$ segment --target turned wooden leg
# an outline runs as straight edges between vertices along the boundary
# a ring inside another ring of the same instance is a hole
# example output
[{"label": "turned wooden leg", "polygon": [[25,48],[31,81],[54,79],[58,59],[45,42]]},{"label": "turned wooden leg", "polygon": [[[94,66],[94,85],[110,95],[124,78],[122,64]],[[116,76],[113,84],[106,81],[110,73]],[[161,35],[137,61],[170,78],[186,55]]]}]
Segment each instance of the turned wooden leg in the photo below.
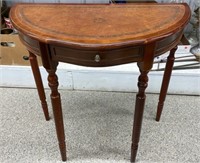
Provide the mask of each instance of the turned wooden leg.
[{"label": "turned wooden leg", "polygon": [[60,95],[58,91],[58,79],[56,74],[55,73],[56,70],[47,70],[49,74],[48,78],[49,86],[51,89],[51,99],[53,110],[54,117],[56,129],[58,141],[59,142],[59,146],[61,155],[63,161],[67,161],[66,152],[65,136],[64,129],[63,118],[62,111]]},{"label": "turned wooden leg", "polygon": [[157,109],[156,121],[159,121],[160,119],[164,104],[164,103],[166,96],[170,80],[172,71],[175,58],[174,55],[177,49],[177,46],[171,50],[169,55],[167,61],[165,69],[163,78],[162,83],[161,89],[160,91],[159,100],[158,104]]},{"label": "turned wooden leg", "polygon": [[131,162],[135,162],[136,157],[138,148],[138,146],[140,135],[142,123],[143,115],[144,108],[146,95],[145,94],[145,90],[147,86],[148,78],[147,73],[148,75],[148,71],[144,71],[140,70],[140,74],[141,73],[138,79],[138,86],[139,90],[136,96],[136,100],[135,109],[134,119],[132,135],[131,155]]},{"label": "turned wooden leg", "polygon": [[38,91],[39,97],[41,101],[41,103],[45,117],[45,118],[48,122],[49,118],[50,120],[49,115],[48,108],[46,100],[46,98],[43,85],[40,72],[36,56],[33,53],[29,52],[29,58],[32,70],[36,85]]}]

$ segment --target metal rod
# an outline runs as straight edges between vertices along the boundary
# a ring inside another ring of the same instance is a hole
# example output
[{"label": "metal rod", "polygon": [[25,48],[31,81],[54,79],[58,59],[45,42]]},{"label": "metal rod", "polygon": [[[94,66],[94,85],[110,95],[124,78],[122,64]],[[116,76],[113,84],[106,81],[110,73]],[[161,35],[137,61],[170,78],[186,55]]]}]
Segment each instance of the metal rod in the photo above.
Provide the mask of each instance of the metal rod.
[{"label": "metal rod", "polygon": [[[173,70],[178,70],[191,69],[199,69],[200,68],[200,64],[198,63],[191,63],[193,64],[189,64],[176,66],[173,67]],[[165,69],[166,68],[162,68],[158,69],[153,69],[150,71],[164,71]],[[194,66],[197,65],[199,66]],[[193,67],[190,67],[191,66]]]}]

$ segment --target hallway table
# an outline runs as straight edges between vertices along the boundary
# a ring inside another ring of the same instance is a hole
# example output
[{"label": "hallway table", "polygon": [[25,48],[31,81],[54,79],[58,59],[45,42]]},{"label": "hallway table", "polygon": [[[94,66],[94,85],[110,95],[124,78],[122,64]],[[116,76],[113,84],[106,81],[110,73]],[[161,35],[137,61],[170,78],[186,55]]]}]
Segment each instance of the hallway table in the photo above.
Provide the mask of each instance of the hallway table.
[{"label": "hallway table", "polygon": [[48,80],[51,91],[51,99],[53,110],[58,141],[62,159],[63,161],[67,161],[65,136],[60,95],[58,91],[58,78],[56,74],[56,70],[59,62],[64,62],[82,66],[99,67],[112,66],[135,62],[137,63],[140,73],[138,80],[138,91],[136,98],[132,137],[131,152],[131,162],[135,162],[138,148],[146,95],[145,91],[148,81],[148,73],[151,69],[153,64],[154,58],[168,51],[170,51],[163,79],[159,101],[156,120],[159,121],[167,91],[173,66],[175,52],[178,44],[182,36],[184,28],[187,24],[190,18],[190,10],[187,4],[167,4],[145,3],[123,4],[49,4],[32,3],[34,4],[19,3],[11,8],[10,17],[13,25],[18,31],[20,39],[26,47],[30,54],[29,58],[31,65],[37,88],[46,120],[49,120],[49,114],[44,90],[36,56],[40,56],[42,60],[43,66],[48,72]]}]

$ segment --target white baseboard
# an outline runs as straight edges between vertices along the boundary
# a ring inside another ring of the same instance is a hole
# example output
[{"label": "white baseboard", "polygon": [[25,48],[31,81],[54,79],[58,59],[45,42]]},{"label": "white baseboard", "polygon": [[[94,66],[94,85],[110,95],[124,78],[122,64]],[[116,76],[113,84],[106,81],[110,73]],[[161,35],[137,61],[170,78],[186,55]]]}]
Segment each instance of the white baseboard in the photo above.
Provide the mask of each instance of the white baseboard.
[{"label": "white baseboard", "polygon": [[[139,73],[137,66],[135,63],[117,66],[101,68],[92,68],[79,66],[68,64],[60,63],[58,67],[57,74],[59,78],[59,89],[80,90],[87,90],[110,91],[138,92],[137,83]],[[194,70],[177,70],[173,71],[168,92],[168,93],[173,94],[181,94],[196,95],[200,95],[200,72],[198,68]],[[30,66],[11,66],[0,66],[0,86],[5,87],[22,87],[35,88],[35,85]],[[163,71],[153,71],[149,73],[149,82],[147,92],[152,93],[159,93],[163,74]],[[48,88],[47,78],[47,74],[44,68],[40,67],[41,72],[44,83],[44,87]],[[155,64],[154,69],[159,66]]]}]

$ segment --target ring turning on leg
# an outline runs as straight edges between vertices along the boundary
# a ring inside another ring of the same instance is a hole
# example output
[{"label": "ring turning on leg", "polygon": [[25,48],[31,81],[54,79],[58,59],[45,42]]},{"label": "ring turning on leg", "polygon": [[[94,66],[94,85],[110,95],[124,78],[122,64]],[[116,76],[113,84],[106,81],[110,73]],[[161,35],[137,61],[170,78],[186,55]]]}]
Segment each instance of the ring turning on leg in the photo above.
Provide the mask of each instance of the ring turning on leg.
[{"label": "ring turning on leg", "polygon": [[138,86],[139,90],[137,96],[136,94],[136,99],[135,110],[134,119],[132,135],[131,155],[131,161],[132,163],[135,162],[136,156],[137,154],[138,146],[140,135],[142,124],[143,114],[145,102],[146,95],[145,94],[145,89],[147,88],[148,76],[147,77],[148,71],[144,71],[140,70],[141,74],[140,74],[138,82]]},{"label": "ring turning on leg", "polygon": [[55,75],[55,70],[47,70],[49,74],[48,77],[49,86],[51,89],[51,99],[53,110],[57,135],[61,156],[63,161],[67,161],[66,150],[65,136],[64,129],[63,118],[62,111],[60,95],[58,91],[58,79],[56,73]]}]

